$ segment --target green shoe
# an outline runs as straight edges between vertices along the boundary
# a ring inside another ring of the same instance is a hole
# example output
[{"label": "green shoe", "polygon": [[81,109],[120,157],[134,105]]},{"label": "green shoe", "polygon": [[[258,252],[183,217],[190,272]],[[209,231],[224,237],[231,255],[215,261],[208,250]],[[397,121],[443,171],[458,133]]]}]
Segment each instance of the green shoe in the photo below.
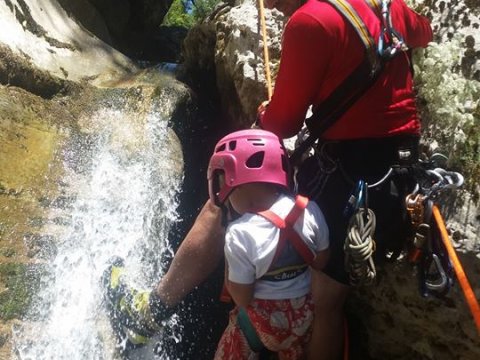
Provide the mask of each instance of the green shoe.
[{"label": "green shoe", "polygon": [[109,265],[103,274],[102,281],[104,289],[104,297],[112,326],[114,331],[121,340],[127,340],[128,345],[135,347],[145,345],[153,335],[159,333],[162,329],[161,323],[173,313],[173,309],[168,309],[153,291],[140,291],[130,287],[125,282],[125,271],[123,259],[116,257],[111,260]]}]

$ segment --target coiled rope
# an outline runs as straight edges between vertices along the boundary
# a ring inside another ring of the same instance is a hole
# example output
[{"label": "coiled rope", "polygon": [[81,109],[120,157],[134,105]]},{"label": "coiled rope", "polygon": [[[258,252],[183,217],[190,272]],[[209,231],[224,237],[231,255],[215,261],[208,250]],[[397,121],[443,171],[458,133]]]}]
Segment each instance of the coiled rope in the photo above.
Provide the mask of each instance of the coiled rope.
[{"label": "coiled rope", "polygon": [[270,100],[272,96],[272,85],[270,67],[269,55],[268,46],[268,40],[266,30],[266,26],[264,10],[264,5],[263,0],[259,0],[259,17],[261,25],[262,36],[263,44],[264,62],[265,74],[267,85],[268,100]]},{"label": "coiled rope", "polygon": [[349,274],[350,284],[354,286],[369,285],[373,283],[376,277],[376,271],[373,259],[373,254],[375,250],[375,243],[373,239],[373,235],[375,231],[376,223],[376,218],[374,213],[371,209],[362,207],[356,210],[350,219],[347,231],[347,235],[344,246],[345,256],[345,266],[346,270]]}]

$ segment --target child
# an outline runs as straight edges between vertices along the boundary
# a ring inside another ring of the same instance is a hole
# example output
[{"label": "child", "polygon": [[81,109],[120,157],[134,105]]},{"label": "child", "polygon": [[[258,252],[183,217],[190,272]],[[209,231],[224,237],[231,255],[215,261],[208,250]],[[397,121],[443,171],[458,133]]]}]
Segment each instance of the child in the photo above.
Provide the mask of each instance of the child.
[{"label": "child", "polygon": [[230,315],[230,320],[217,348],[215,359],[233,359],[238,360],[255,358],[263,346],[270,350],[278,353],[280,359],[301,359],[305,357],[304,349],[310,337],[314,306],[310,292],[311,275],[308,267],[320,272],[326,262],[328,255],[328,230],[322,213],[316,204],[302,197],[295,198],[289,194],[288,179],[288,161],[285,150],[277,135],[263,130],[251,129],[232,133],[219,141],[210,160],[208,175],[210,198],[225,209],[234,210],[239,217],[228,225],[225,238],[226,286],[236,305]]}]

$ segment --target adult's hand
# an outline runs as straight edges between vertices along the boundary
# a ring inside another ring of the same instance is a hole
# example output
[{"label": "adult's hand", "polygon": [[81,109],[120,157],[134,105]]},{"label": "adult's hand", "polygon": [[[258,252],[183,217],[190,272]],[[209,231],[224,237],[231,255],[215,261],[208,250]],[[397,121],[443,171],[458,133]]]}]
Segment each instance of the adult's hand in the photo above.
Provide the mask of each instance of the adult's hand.
[{"label": "adult's hand", "polygon": [[251,128],[256,128],[260,129],[262,128],[261,124],[263,116],[269,104],[269,100],[265,100],[258,106],[257,110],[257,114],[256,121],[252,124]]}]

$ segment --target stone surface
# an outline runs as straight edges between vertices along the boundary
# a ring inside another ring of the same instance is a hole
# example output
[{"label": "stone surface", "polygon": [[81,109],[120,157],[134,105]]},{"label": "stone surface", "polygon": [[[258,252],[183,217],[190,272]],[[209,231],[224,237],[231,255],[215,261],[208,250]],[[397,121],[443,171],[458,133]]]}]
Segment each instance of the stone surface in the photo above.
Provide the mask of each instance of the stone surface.
[{"label": "stone surface", "polygon": [[[216,86],[220,95],[224,115],[233,128],[247,127],[255,121],[256,110],[260,102],[267,99],[267,83],[265,77],[263,47],[261,31],[258,21],[258,11],[254,1],[247,1],[235,4],[221,4],[207,21],[192,29],[186,39],[184,45],[185,68],[192,73],[215,71]],[[280,35],[285,19],[279,12],[266,10],[266,17],[268,45],[271,60],[270,64],[273,80],[278,67],[280,51]]]},{"label": "stone surface", "polygon": [[14,0],[0,2],[0,20],[3,29],[0,35],[0,43],[6,44],[15,55],[28,61],[35,67],[57,77],[74,81],[106,79],[120,77],[135,70],[136,66],[126,57],[116,50],[92,35],[67,15],[65,11],[56,0],[40,0],[36,1]]},{"label": "stone surface", "polygon": [[[9,266],[21,269],[25,264],[48,263],[55,258],[59,241],[72,225],[72,207],[92,165],[91,156],[97,140],[102,137],[109,141],[117,156],[126,162],[144,157],[146,152],[159,152],[160,156],[152,156],[151,171],[156,177],[180,184],[183,174],[183,150],[181,140],[173,128],[182,121],[195,123],[197,105],[189,88],[158,68],[139,70],[134,62],[87,30],[73,15],[83,3],[71,2],[67,12],[56,0],[7,0],[0,3],[0,20],[2,27],[0,38],[0,172],[0,313],[0,359],[12,359],[12,328],[14,324],[28,326],[23,318],[31,296],[35,296],[35,288],[28,284],[29,278],[24,279],[29,292],[20,287],[22,298],[7,285],[15,280]],[[92,29],[108,41],[108,33],[100,16],[87,7],[82,9],[91,22]],[[18,304],[6,317],[6,311],[8,304]],[[160,214],[157,226],[163,225]],[[172,198],[176,188],[169,193]]]}]

